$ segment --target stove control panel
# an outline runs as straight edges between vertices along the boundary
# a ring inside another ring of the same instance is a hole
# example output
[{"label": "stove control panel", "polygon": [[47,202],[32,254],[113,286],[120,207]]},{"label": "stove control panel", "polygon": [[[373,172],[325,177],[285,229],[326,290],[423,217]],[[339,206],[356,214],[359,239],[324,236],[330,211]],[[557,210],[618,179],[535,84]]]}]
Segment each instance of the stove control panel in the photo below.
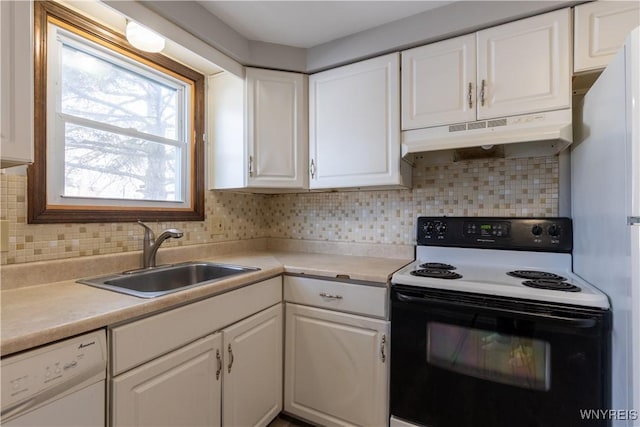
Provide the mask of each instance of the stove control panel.
[{"label": "stove control panel", "polygon": [[556,252],[572,252],[572,226],[570,218],[520,218],[498,217],[418,217],[417,240],[418,245],[469,247],[495,249],[539,251]]},{"label": "stove control panel", "polygon": [[511,234],[510,231],[510,223],[503,221],[490,221],[480,222],[470,221],[463,224],[463,233],[467,236],[476,236],[482,238],[509,238]]}]

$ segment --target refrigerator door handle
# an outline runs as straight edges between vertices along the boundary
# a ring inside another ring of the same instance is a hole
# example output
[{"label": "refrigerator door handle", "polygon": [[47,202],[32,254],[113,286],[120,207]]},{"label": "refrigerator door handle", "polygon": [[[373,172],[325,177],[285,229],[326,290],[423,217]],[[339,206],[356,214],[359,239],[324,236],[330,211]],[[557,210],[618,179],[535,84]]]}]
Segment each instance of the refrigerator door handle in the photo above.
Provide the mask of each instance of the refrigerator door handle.
[{"label": "refrigerator door handle", "polygon": [[630,216],[628,217],[627,218],[627,224],[630,225],[640,225],[640,217],[636,216]]}]

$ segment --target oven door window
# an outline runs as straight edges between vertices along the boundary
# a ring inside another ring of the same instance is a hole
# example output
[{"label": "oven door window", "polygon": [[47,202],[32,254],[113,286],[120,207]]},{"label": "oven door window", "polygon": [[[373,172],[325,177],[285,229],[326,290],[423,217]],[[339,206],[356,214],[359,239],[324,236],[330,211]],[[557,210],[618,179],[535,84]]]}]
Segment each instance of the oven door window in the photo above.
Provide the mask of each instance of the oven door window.
[{"label": "oven door window", "polygon": [[549,343],[541,340],[500,333],[491,331],[429,321],[427,325],[427,362],[440,368],[486,380],[534,390],[548,390],[550,386],[550,348]]}]

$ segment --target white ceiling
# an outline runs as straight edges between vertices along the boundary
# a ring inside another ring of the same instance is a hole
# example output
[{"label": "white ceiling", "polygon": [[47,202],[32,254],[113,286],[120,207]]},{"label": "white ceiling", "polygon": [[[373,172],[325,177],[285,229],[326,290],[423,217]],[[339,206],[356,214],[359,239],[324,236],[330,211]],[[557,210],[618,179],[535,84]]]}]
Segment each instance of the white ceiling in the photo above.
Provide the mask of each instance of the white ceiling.
[{"label": "white ceiling", "polygon": [[199,3],[247,39],[303,48],[308,48],[429,10],[452,3],[452,1],[331,1],[223,1],[201,0]]}]

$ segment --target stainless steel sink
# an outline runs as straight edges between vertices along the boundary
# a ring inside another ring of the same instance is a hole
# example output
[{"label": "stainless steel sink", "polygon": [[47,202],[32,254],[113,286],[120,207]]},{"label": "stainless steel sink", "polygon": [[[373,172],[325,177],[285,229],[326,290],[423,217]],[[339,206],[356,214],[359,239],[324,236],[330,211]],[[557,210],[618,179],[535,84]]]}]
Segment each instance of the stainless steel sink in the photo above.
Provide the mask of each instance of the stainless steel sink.
[{"label": "stainless steel sink", "polygon": [[235,275],[251,272],[260,270],[258,268],[206,262],[189,262],[134,271],[88,279],[79,280],[78,283],[144,298],[152,298],[210,283]]}]

